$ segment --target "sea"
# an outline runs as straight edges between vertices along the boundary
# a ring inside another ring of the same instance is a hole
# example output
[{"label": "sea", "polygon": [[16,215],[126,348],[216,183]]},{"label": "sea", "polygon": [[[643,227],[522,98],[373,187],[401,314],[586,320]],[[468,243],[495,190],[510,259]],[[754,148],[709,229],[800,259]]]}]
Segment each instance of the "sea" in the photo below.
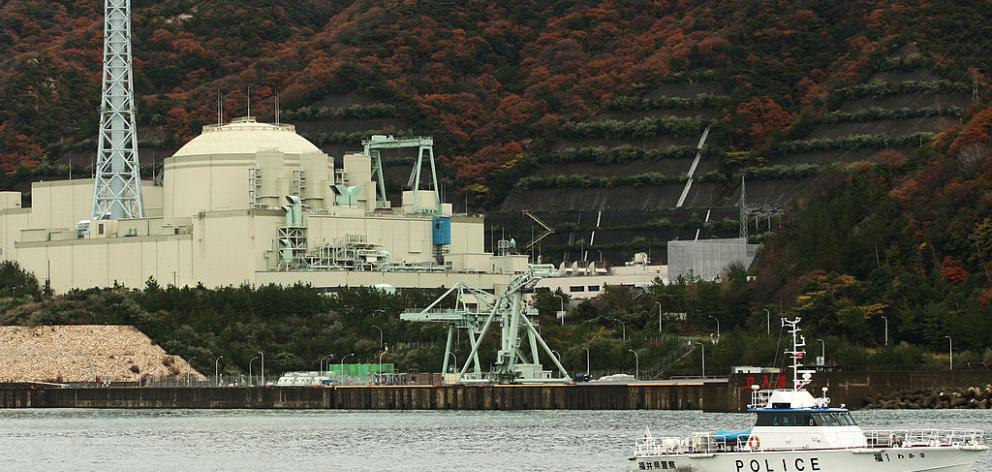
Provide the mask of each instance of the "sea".
[{"label": "sea", "polygon": [[[403,411],[136,410],[46,409],[38,410],[0,410],[0,471],[130,471],[434,471],[629,471],[632,447],[648,427],[654,435],[684,435],[693,431],[748,429],[752,419],[751,415],[671,411],[517,411],[511,412]],[[855,411],[856,420],[867,429],[938,428],[977,428],[992,434],[992,410]],[[992,471],[992,458],[986,455],[974,471]]]}]

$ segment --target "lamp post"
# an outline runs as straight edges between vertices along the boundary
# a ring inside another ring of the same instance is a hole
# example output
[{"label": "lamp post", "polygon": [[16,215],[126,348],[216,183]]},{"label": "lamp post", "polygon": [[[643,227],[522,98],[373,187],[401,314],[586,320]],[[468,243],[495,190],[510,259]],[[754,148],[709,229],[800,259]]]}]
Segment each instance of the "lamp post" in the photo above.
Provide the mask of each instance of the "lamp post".
[{"label": "lamp post", "polygon": [[888,327],[888,320],[887,316],[881,316],[884,322],[884,346],[888,346],[889,342]]},{"label": "lamp post", "polygon": [[252,367],[253,361],[259,357],[257,356],[250,359],[249,366],[248,379],[249,385],[253,383]]},{"label": "lamp post", "polygon": [[617,318],[613,319],[618,322],[622,325],[622,340],[625,341],[627,340],[626,335],[626,326],[625,322]]},{"label": "lamp post", "polygon": [[587,365],[586,374],[589,375],[590,373],[590,351],[587,347],[582,348],[586,351],[586,355]]},{"label": "lamp post", "polygon": [[388,350],[388,346],[384,346],[384,350],[381,353],[379,357],[379,370],[380,384],[382,379],[383,371],[383,357]]},{"label": "lamp post", "polygon": [[343,378],[344,374],[344,364],[346,360],[347,359],[355,355],[356,354],[352,353],[347,355],[343,356],[340,362],[340,374]]},{"label": "lamp post", "polygon": [[639,357],[638,353],[634,350],[632,349],[628,349],[628,351],[634,354],[635,360],[635,380],[639,380]]},{"label": "lamp post", "polygon": [[821,346],[821,360],[823,365],[826,365],[825,348],[825,343],[823,339],[818,338],[817,341],[820,342]]},{"label": "lamp post", "polygon": [[561,321],[561,325],[564,326],[565,315],[566,313],[564,305],[564,296],[555,294],[554,296],[560,300],[560,303],[561,307],[559,313]]},{"label": "lamp post", "polygon": [[706,376],[705,369],[705,345],[702,343],[697,343],[699,342],[695,343],[700,346],[702,350],[701,351],[701,358],[702,378],[706,379],[705,378]]},{"label": "lamp post", "polygon": [[716,341],[714,344],[719,342],[720,336],[720,321],[715,316],[709,315],[708,314],[708,318],[710,318],[716,321],[717,328],[716,337]]},{"label": "lamp post", "polygon": [[378,326],[377,325],[373,325],[372,327],[378,330],[380,335],[379,338],[379,348],[382,349],[384,345],[383,340],[383,333],[382,329]]},{"label": "lamp post", "polygon": [[258,353],[261,359],[260,360],[260,379],[262,386],[265,386],[265,375],[264,366],[265,368],[264,361],[265,359],[264,352],[260,351]]},{"label": "lamp post", "polygon": [[191,375],[193,368],[192,363],[196,358],[196,356],[192,356],[187,362],[188,367],[187,376],[187,385],[191,384],[190,383]]},{"label": "lamp post", "polygon": [[768,309],[763,309],[763,310],[766,314],[766,335],[770,337],[770,310]]},{"label": "lamp post", "polygon": [[459,371],[457,359],[457,357],[454,352],[449,352],[448,354],[450,355],[454,362],[452,364],[452,370],[456,372]]},{"label": "lamp post", "polygon": [[949,369],[953,371],[953,341],[951,336],[944,336],[949,342]]},{"label": "lamp post", "polygon": [[661,302],[655,302],[655,303],[658,307],[658,330],[659,334],[662,333],[662,320],[663,316],[662,311],[662,306]]},{"label": "lamp post", "polygon": [[327,369],[326,368],[325,361],[329,361],[335,357],[335,354],[331,354],[326,356],[321,357],[320,362],[320,370],[323,374]]},{"label": "lamp post", "polygon": [[219,361],[223,358],[223,354],[215,359],[215,385],[219,386],[220,385],[219,380]]}]

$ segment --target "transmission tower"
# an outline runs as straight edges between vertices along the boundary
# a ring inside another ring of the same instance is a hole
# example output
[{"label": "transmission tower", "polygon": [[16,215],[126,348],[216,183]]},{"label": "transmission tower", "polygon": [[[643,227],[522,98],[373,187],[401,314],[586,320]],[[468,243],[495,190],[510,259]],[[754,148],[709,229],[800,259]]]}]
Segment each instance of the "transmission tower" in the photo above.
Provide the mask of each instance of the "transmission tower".
[{"label": "transmission tower", "polygon": [[140,184],[140,173],[133,94],[130,7],[130,0],[105,0],[104,56],[101,112],[92,214],[92,219],[122,219],[143,217],[143,208]]},{"label": "transmission tower", "polygon": [[740,196],[739,207],[740,212],[739,231],[739,237],[743,239],[746,244],[748,237],[748,228],[747,224],[748,220],[748,211],[746,197],[745,177],[742,171],[741,178]]}]

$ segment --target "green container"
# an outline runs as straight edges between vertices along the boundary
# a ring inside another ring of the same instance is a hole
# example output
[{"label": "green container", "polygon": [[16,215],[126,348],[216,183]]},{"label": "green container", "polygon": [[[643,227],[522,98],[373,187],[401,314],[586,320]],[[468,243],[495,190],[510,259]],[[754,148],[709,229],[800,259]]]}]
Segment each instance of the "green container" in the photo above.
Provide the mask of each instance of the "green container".
[{"label": "green container", "polygon": [[[349,377],[366,378],[371,374],[380,373],[380,364],[344,364],[342,373],[342,365],[338,363],[332,363],[328,365],[328,371],[337,375],[343,375]],[[395,373],[395,365],[392,363],[383,363],[381,366],[381,373]]]}]

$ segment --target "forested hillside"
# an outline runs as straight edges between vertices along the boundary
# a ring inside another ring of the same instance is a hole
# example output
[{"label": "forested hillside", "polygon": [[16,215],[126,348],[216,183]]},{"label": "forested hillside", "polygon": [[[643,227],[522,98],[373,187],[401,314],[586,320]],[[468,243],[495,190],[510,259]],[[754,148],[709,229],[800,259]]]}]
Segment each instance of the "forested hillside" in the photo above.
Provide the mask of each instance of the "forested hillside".
[{"label": "forested hillside", "polygon": [[[726,146],[739,150],[761,149],[802,111],[825,104],[832,84],[856,81],[872,71],[867,65],[884,65],[891,50],[912,41],[931,58],[941,77],[969,84],[984,75],[990,60],[982,54],[991,12],[975,2],[843,2],[798,6],[790,2],[759,1],[730,3],[696,1],[458,2],[442,1],[392,2],[312,0],[293,2],[165,0],[133,2],[135,75],[143,146],[171,149],[194,136],[202,123],[214,121],[217,92],[225,92],[225,105],[232,115],[245,108],[247,86],[251,86],[258,116],[272,115],[272,96],[278,92],[286,109],[322,107],[339,118],[368,118],[397,114],[413,131],[436,134],[451,182],[480,196],[490,192],[500,173],[516,166],[524,155],[544,149],[539,141],[579,132],[565,126],[566,121],[588,119],[616,99],[662,83],[693,79],[688,71],[707,70],[728,97],[715,103]],[[96,127],[101,59],[102,1],[81,0],[53,3],[40,0],[13,0],[0,7],[0,96],[3,100],[0,163],[5,172],[63,162],[70,151],[80,151],[78,166],[86,167]],[[368,100],[388,102],[394,108],[361,110]],[[364,97],[349,111],[341,97]],[[645,105],[628,99],[626,109]],[[325,129],[326,136],[343,130]]]},{"label": "forested hillside", "polygon": [[[877,346],[883,315],[890,321],[894,339],[941,349],[950,335],[978,361],[992,341],[992,165],[990,89],[992,11],[986,3],[969,1],[735,2],[683,1],[353,1],[305,0],[292,2],[163,0],[134,2],[134,57],[143,163],[148,170],[213,120],[219,91],[229,118],[242,114],[250,85],[255,113],[264,121],[273,115],[274,94],[280,94],[285,118],[332,156],[358,147],[362,136],[374,132],[435,135],[450,201],[489,211],[490,220],[518,235],[531,233],[519,210],[532,210],[559,229],[542,250],[561,258],[577,245],[604,252],[614,262],[677,238],[735,235],[740,178],[747,179],[749,200],[788,209],[771,231],[753,238],[766,244],[753,282],[679,285],[616,311],[622,295],[579,308],[582,328],[553,334],[563,341],[593,339],[618,364],[626,351],[615,343],[616,315],[646,330],[657,300],[673,311],[715,315],[742,337],[761,332],[764,307],[809,317],[815,332],[838,346]],[[0,185],[22,189],[29,179],[87,172],[95,153],[102,35],[102,1],[10,0],[0,4]],[[176,314],[181,309],[154,301],[179,295],[150,289],[136,298],[144,311]],[[386,156],[389,192],[397,190],[409,163],[400,156]],[[747,343],[723,343],[714,354],[732,360]],[[110,294],[76,294],[67,307]],[[694,181],[681,209],[674,208],[690,177]],[[56,311],[48,300],[24,313]],[[921,362],[921,353],[910,350],[899,361]],[[590,231],[600,231],[593,248],[583,239]],[[701,159],[693,177],[687,173],[698,151]],[[286,352],[305,358],[304,347],[286,347]],[[850,363],[865,357],[861,351],[850,351]],[[578,344],[565,355],[579,361]],[[137,317],[155,331],[157,320]],[[707,129],[706,147],[695,148]],[[25,322],[8,311],[6,321]]]}]

